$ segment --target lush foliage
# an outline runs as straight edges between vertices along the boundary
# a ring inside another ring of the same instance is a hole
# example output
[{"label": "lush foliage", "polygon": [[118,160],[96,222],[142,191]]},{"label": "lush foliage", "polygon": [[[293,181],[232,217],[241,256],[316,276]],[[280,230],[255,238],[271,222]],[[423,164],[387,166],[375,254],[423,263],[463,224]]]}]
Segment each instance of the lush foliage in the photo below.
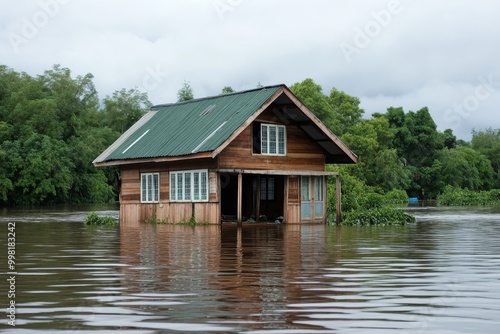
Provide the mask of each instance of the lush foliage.
[{"label": "lush foliage", "polygon": [[[408,198],[406,192],[400,189],[395,189],[384,193],[377,192],[381,189],[366,185],[364,182],[349,174],[349,167],[345,166],[340,166],[340,175],[342,182],[342,212],[343,214],[342,225],[403,225],[409,223],[414,222],[414,217],[406,214],[400,206],[408,202]],[[327,210],[330,224],[336,223],[332,220],[336,217],[335,206],[336,201],[335,182],[334,178],[330,178],[328,183],[329,205]],[[328,168],[333,169],[333,167]]]},{"label": "lush foliage", "polygon": [[57,65],[34,78],[25,73],[19,73],[5,66],[0,66],[0,205],[33,205],[57,203],[88,203],[109,202],[116,199],[117,191],[117,170],[112,168],[95,168],[91,162],[124,131],[141,117],[151,104],[146,95],[134,89],[128,90],[123,89],[106,98],[100,103],[91,74],[73,77],[69,69]]},{"label": "lush foliage", "polygon": [[[358,155],[358,163],[354,165],[329,166],[330,170],[339,171],[342,181],[342,195],[343,225],[405,224],[415,219],[393,206],[407,203],[409,197],[417,197],[421,199],[438,199],[441,205],[500,205],[500,190],[493,189],[500,186],[500,130],[473,131],[471,144],[457,139],[450,128],[439,132],[427,106],[415,111],[405,112],[402,107],[388,107],[386,111],[373,114],[371,118],[364,118],[359,99],[333,88],[328,95],[323,93],[322,88],[310,78],[291,86],[292,91],[350,148]],[[329,201],[328,214],[331,220],[335,215],[335,179],[329,181]]]},{"label": "lush foliage", "polygon": [[494,189],[487,191],[482,191],[476,192],[466,188],[454,187],[449,185],[445,187],[444,192],[437,197],[437,200],[440,205],[449,206],[475,206],[479,205],[484,206],[496,206],[500,205],[500,189]]},{"label": "lush foliage", "polygon": [[366,208],[358,210],[347,212],[343,219],[342,224],[350,226],[354,225],[358,226],[367,225],[404,225],[408,223],[415,223],[415,217],[406,213],[401,209],[382,206],[383,207]]},{"label": "lush foliage", "polygon": [[99,226],[113,226],[116,224],[116,220],[114,217],[108,216],[99,216],[97,213],[93,212],[89,212],[86,217],[85,222],[86,225]]},{"label": "lush foliage", "polygon": [[184,82],[182,88],[178,91],[177,95],[178,99],[178,102],[181,102],[190,100],[194,99],[194,95],[193,90],[189,82],[185,81]]},{"label": "lush foliage", "polygon": [[[446,191],[447,186],[458,187],[469,193],[486,191],[500,187],[500,130],[489,129],[480,131],[473,131],[471,144],[456,138],[451,129],[439,131],[427,107],[407,112],[401,107],[388,107],[385,112],[374,113],[371,118],[363,117],[364,112],[359,106],[359,100],[333,88],[328,95],[323,93],[322,88],[310,78],[291,86],[292,91],[349,147],[358,155],[358,164],[350,166],[336,166],[331,170],[340,170],[343,184],[343,208],[346,212],[371,207],[374,200],[380,201],[379,195],[384,197],[390,193],[394,203],[406,203],[408,197],[417,197],[421,199],[435,199]],[[333,213],[336,208],[329,208],[329,214]]]}]

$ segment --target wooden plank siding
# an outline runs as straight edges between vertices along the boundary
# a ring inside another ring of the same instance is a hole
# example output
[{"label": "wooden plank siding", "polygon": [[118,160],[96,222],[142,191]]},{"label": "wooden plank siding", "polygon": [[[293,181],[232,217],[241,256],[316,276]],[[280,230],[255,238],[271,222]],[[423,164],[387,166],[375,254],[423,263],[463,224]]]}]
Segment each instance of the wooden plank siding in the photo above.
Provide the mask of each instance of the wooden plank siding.
[{"label": "wooden plank siding", "polygon": [[300,188],[300,176],[288,176],[287,189],[288,194],[286,204],[286,221],[289,223],[301,223],[301,219]]},{"label": "wooden plank siding", "polygon": [[224,169],[255,169],[278,170],[304,170],[325,171],[325,154],[321,148],[297,126],[293,125],[289,125],[286,129],[287,139],[287,154],[284,156],[279,156],[256,154],[253,153],[252,139],[252,126],[248,127],[232,142],[219,154],[218,159],[219,168]]},{"label": "wooden plank siding", "polygon": [[[133,164],[125,165],[121,167],[120,210],[120,218],[121,222],[127,225],[136,224],[144,221],[148,218],[152,218],[156,216],[157,220],[164,220],[171,223],[182,222],[187,222],[191,219],[193,212],[196,222],[207,222],[212,224],[216,224],[220,222],[220,215],[218,187],[219,182],[216,171],[216,161],[212,159],[190,160],[167,163]],[[194,203],[188,202],[170,202],[169,185],[169,171],[197,170],[199,169],[209,169],[209,198],[208,202],[198,202]],[[140,198],[140,177],[141,173],[159,173],[160,177],[160,197],[158,203],[141,203]]]}]

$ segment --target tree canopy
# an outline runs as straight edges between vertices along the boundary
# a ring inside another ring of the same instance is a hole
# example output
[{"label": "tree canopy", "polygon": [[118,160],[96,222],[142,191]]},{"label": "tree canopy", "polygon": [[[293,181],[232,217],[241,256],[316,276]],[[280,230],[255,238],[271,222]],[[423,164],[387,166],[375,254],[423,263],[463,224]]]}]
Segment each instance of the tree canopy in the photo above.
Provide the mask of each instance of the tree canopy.
[{"label": "tree canopy", "polygon": [[189,82],[188,81],[184,81],[183,85],[179,90],[177,94],[178,100],[176,101],[181,102],[186,101],[194,99],[194,95],[193,90]]},{"label": "tree canopy", "polygon": [[321,86],[309,78],[291,86],[291,90],[300,98],[302,102],[355,152],[359,157],[357,166],[337,166],[344,176],[348,174],[375,191],[381,193],[397,190],[402,190],[412,197],[416,196],[422,199],[435,199],[448,186],[462,187],[474,190],[486,190],[500,186],[500,130],[487,129],[473,132],[472,145],[462,140],[458,140],[451,129],[447,129],[442,132],[438,130],[429,110],[425,106],[416,111],[406,111],[401,107],[389,106],[386,110],[375,113],[370,118],[364,117],[364,112],[360,107],[360,100],[332,87],[329,95],[324,94]]},{"label": "tree canopy", "polygon": [[116,183],[117,171],[112,168],[104,168],[96,169],[92,164],[93,159],[117,139],[119,135],[140,118],[151,105],[145,93],[141,93],[134,89],[117,91],[100,103],[91,74],[74,77],[69,69],[57,65],[34,78],[25,73],[19,73],[5,66],[0,66],[0,204],[15,205],[34,205],[56,203],[86,203],[107,202],[115,200],[117,193]]}]

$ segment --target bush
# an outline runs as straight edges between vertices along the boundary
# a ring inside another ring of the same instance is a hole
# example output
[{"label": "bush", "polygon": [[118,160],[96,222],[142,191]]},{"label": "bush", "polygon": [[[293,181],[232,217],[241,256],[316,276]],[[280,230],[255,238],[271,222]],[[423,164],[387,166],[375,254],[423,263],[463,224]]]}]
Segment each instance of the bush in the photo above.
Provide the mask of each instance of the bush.
[{"label": "bush", "polygon": [[416,221],[415,217],[405,213],[402,209],[386,207],[371,208],[369,209],[362,209],[351,211],[346,213],[342,222],[342,225],[353,226],[378,225],[405,225],[409,223],[415,223]]},{"label": "bush", "polygon": [[[382,190],[375,187],[371,187],[367,185],[361,180],[349,174],[349,169],[342,167],[338,168],[342,182],[342,211],[344,219],[342,225],[402,225],[416,221],[414,216],[407,214],[401,209],[390,208],[391,205],[397,205],[406,204],[408,201],[407,193],[403,190],[393,190],[383,194]],[[328,178],[328,208],[327,208],[328,222],[331,224],[335,222],[336,212],[336,203],[335,178]]]},{"label": "bush", "polygon": [[383,197],[384,197],[384,203],[387,204],[394,204],[392,205],[404,204],[408,203],[408,196],[406,192],[406,191],[400,189],[396,189],[386,193]]},{"label": "bush", "polygon": [[479,206],[496,206],[500,205],[500,189],[493,189],[489,191],[482,191],[476,192],[466,188],[453,187],[449,185],[445,187],[444,192],[437,197],[437,201],[439,205],[446,206],[470,206],[474,205]]},{"label": "bush", "polygon": [[100,226],[113,226],[116,224],[116,220],[114,217],[108,216],[104,216],[102,217],[98,215],[98,214],[94,212],[91,212],[87,214],[85,221],[86,226],[87,225]]},{"label": "bush", "polygon": [[384,196],[376,193],[369,193],[364,196],[360,198],[360,204],[361,208],[366,209],[370,209],[379,208],[383,206],[384,200]]}]

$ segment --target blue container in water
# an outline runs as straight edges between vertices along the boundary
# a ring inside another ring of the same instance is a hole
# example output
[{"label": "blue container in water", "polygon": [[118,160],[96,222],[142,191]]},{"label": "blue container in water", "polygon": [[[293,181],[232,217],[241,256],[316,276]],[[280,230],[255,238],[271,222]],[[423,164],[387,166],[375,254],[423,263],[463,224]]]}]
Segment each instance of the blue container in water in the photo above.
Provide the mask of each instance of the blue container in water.
[{"label": "blue container in water", "polygon": [[410,197],[412,198],[408,198],[408,202],[411,204],[412,203],[418,203],[418,197]]}]

